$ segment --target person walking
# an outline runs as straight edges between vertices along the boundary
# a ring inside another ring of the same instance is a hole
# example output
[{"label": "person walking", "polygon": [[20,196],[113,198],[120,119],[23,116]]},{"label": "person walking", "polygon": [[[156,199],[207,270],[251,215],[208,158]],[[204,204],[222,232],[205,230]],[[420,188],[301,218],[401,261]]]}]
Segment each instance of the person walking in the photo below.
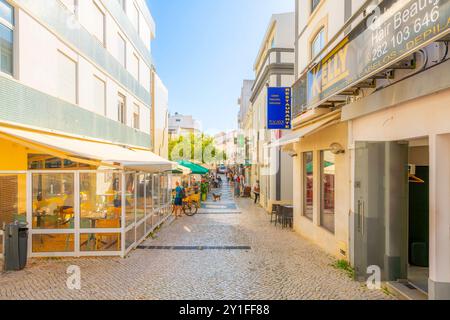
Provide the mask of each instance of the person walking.
[{"label": "person walking", "polygon": [[257,204],[260,197],[260,184],[259,180],[257,180],[253,188],[253,192],[255,197],[255,199],[254,203]]},{"label": "person walking", "polygon": [[235,175],[234,178],[234,188],[235,192],[234,190],[235,196],[236,198],[240,197],[240,177],[237,175]]},{"label": "person walking", "polygon": [[174,206],[174,211],[175,217],[176,219],[182,216],[182,212],[183,200],[185,196],[185,190],[181,185],[180,187],[180,183],[177,180],[176,185],[175,193]]},{"label": "person walking", "polygon": [[241,173],[239,177],[240,179],[240,190],[241,196],[244,196],[245,184],[245,178],[243,174]]}]

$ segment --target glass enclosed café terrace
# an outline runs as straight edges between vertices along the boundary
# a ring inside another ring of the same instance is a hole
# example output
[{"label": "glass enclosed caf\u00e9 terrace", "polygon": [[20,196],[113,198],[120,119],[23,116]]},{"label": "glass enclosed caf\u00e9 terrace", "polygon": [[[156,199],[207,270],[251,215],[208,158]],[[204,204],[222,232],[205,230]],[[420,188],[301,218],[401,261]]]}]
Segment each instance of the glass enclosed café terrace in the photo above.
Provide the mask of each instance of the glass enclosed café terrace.
[{"label": "glass enclosed caf\u00e9 terrace", "polygon": [[[26,222],[29,228],[28,253],[31,257],[125,256],[171,215],[171,180],[170,172],[177,165],[144,149],[130,148],[118,145],[8,127],[0,127],[0,149],[2,153],[0,161],[0,229],[6,224],[16,222]],[[4,232],[0,231],[0,257],[4,251]]]}]

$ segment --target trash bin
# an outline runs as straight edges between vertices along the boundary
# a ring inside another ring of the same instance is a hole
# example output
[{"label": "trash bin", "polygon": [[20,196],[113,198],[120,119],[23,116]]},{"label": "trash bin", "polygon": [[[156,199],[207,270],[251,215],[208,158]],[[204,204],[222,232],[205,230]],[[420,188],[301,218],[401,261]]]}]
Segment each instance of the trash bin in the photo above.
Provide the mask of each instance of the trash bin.
[{"label": "trash bin", "polygon": [[22,223],[16,222],[7,225],[5,229],[4,235],[5,239],[4,258],[4,271],[17,271],[22,270],[26,267],[27,261],[28,239],[28,232],[27,223]]}]

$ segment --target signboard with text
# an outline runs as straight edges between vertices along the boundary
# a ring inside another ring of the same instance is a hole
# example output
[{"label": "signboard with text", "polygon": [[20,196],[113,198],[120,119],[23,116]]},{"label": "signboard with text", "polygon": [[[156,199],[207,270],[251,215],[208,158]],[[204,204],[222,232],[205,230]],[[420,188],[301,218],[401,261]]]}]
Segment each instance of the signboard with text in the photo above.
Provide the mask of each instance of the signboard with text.
[{"label": "signboard with text", "polygon": [[267,110],[268,123],[267,125],[269,130],[291,130],[291,113],[292,109],[291,104],[291,88],[287,87],[269,87],[268,90],[268,112]]},{"label": "signboard with text", "polygon": [[307,79],[307,102],[309,106],[318,103],[387,68],[398,60],[411,54],[427,44],[438,39],[450,31],[450,0],[385,0],[378,4],[379,0],[374,0],[373,4],[366,9],[367,17],[327,55],[324,59],[308,72]]}]

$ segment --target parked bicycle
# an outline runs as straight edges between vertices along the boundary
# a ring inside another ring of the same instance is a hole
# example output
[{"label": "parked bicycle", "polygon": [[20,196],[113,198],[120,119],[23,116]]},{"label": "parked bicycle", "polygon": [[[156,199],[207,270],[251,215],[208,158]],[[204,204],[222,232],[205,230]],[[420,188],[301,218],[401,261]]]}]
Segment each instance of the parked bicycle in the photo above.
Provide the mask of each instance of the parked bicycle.
[{"label": "parked bicycle", "polygon": [[182,209],[184,214],[188,216],[193,216],[197,214],[198,210],[200,207],[200,194],[194,194],[183,199],[183,204]]}]

